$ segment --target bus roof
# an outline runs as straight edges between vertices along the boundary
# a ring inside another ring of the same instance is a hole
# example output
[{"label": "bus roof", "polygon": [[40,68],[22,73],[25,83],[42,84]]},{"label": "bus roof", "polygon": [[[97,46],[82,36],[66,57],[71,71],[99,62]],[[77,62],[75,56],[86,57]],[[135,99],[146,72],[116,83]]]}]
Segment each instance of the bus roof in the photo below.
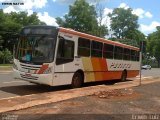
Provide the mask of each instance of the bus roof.
[{"label": "bus roof", "polygon": [[138,49],[140,48],[129,45],[124,44],[119,42],[113,41],[98,37],[84,33],[80,32],[67,28],[59,27],[59,31],[62,32],[74,35],[78,35],[77,36],[91,40],[93,40],[106,43],[109,44],[110,44],[122,47],[132,49],[138,51],[140,50]]}]

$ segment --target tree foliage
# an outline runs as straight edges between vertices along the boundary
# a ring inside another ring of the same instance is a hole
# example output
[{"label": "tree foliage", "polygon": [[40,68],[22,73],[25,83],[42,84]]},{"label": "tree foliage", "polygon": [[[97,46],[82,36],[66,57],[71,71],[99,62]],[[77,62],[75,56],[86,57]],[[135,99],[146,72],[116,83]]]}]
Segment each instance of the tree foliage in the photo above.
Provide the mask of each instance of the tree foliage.
[{"label": "tree foliage", "polygon": [[111,19],[111,28],[113,32],[114,30],[114,36],[115,34],[116,38],[127,38],[132,37],[130,38],[134,37],[130,34],[130,36],[128,36],[128,33],[133,33],[138,31],[135,30],[137,30],[139,26],[138,23],[138,16],[137,16],[133,14],[132,13],[132,9],[130,8],[126,9],[122,8],[115,8],[113,11],[113,13],[111,13],[108,15]]},{"label": "tree foliage", "polygon": [[[63,27],[71,28],[78,31],[94,35],[98,36],[103,37],[108,33],[107,27],[102,25],[103,26],[99,26],[98,23],[97,18],[97,14],[94,6],[90,5],[84,0],[76,0],[74,4],[69,6],[69,13],[64,16],[64,18],[59,18],[61,17],[56,18],[58,24]],[[99,32],[100,31],[102,32]]]},{"label": "tree foliage", "polygon": [[157,31],[152,33],[148,35],[147,47],[147,51],[153,56],[157,59],[158,63],[158,67],[160,67],[160,25],[158,28],[157,26]]}]

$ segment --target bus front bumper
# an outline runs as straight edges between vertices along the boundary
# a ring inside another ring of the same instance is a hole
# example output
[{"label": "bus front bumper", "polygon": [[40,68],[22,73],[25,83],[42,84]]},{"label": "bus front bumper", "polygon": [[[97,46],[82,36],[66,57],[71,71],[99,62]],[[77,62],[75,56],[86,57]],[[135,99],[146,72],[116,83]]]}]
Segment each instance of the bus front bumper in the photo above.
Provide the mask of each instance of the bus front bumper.
[{"label": "bus front bumper", "polygon": [[50,74],[32,74],[19,71],[15,69],[13,69],[13,75],[14,79],[17,79],[26,81],[38,84],[43,84],[52,86],[53,82],[53,74],[52,73]]}]

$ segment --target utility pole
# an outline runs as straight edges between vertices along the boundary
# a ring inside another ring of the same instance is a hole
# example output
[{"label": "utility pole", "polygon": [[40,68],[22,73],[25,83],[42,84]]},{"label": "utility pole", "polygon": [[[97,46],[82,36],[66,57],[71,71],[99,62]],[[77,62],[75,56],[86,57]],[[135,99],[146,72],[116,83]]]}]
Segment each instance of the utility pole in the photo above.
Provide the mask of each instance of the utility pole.
[{"label": "utility pole", "polygon": [[142,80],[142,68],[141,70],[142,62],[142,58],[144,47],[144,41],[141,41],[140,44],[140,75],[139,86],[141,86]]}]

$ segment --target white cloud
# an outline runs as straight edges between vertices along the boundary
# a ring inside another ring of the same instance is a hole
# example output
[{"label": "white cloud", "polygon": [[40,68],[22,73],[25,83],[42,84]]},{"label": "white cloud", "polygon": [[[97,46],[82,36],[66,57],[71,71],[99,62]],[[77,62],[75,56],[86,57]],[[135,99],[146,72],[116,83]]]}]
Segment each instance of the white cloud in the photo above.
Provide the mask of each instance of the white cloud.
[{"label": "white cloud", "polygon": [[113,12],[113,9],[105,8],[104,11],[103,16],[104,16],[102,20],[102,24],[105,25],[110,29],[110,27],[111,21],[109,16],[108,15],[108,14]]},{"label": "white cloud", "polygon": [[[47,0],[34,0],[34,1],[33,5],[37,8],[41,8],[45,6],[47,2]],[[28,1],[29,0],[27,0],[27,1]]]},{"label": "white cloud", "polygon": [[9,2],[11,0],[0,0],[0,2]]},{"label": "white cloud", "polygon": [[113,9],[105,8],[104,11],[104,15],[108,15],[108,14],[113,12]]},{"label": "white cloud", "polygon": [[149,12],[146,12],[145,15],[146,17],[151,18],[154,16]]},{"label": "white cloud", "polygon": [[141,18],[147,17],[148,18],[152,18],[154,16],[148,11],[146,11],[141,8],[136,8],[138,9],[134,9],[132,13],[140,17]]},{"label": "white cloud", "polygon": [[29,16],[33,14],[33,10],[27,10],[28,16]]},{"label": "white cloud", "polygon": [[134,9],[132,13],[140,17],[140,18],[144,18],[145,11],[141,8],[136,8],[138,9]]},{"label": "white cloud", "polygon": [[48,12],[46,12],[42,13],[44,14],[40,13],[37,14],[39,19],[44,22],[48,25],[58,26],[57,22],[56,24],[56,19],[55,18],[48,15]]},{"label": "white cloud", "polygon": [[130,7],[125,3],[121,3],[119,6],[119,8],[129,9],[128,8]]},{"label": "white cloud", "polygon": [[144,33],[149,33],[155,31],[157,26],[160,26],[160,22],[154,21],[149,25],[147,25],[141,24],[140,26],[140,30]]},{"label": "white cloud", "polygon": [[[111,21],[109,16],[108,15],[108,14],[113,12],[113,9],[106,8],[103,10],[103,14],[101,20],[102,18],[101,23],[101,24],[107,26],[109,29],[110,27]],[[99,17],[97,19],[100,23],[100,17]]]},{"label": "white cloud", "polygon": [[[148,11],[146,11],[141,8],[136,8],[138,9],[133,9],[132,13],[136,15],[141,18],[148,17],[146,18],[151,18],[154,16]],[[121,3],[119,6],[119,8],[123,8],[126,9],[130,8],[129,5],[128,5],[125,3]]]},{"label": "white cloud", "polygon": [[19,12],[12,6],[10,6],[6,8],[2,11],[5,13],[16,12]]}]

